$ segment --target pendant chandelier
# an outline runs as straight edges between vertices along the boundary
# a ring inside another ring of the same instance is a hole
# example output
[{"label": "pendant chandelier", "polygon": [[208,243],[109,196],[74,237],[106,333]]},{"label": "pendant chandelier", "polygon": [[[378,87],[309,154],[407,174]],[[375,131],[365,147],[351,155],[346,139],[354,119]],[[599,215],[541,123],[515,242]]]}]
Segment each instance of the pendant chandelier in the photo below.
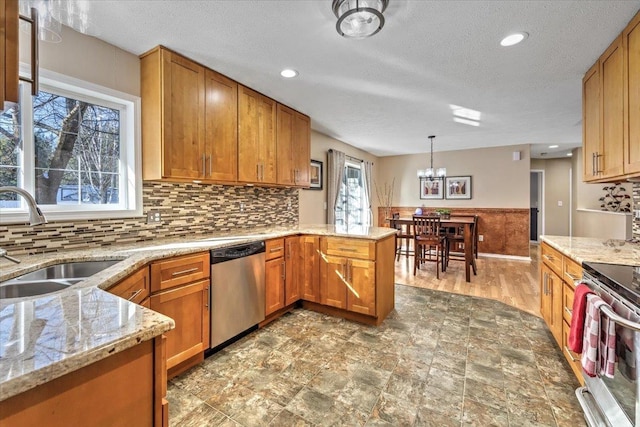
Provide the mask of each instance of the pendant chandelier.
[{"label": "pendant chandelier", "polygon": [[332,8],[334,13],[338,19],[336,26],[336,30],[341,36],[349,38],[364,38],[372,36],[381,30],[384,25],[385,21],[383,13],[388,4],[388,0],[333,0]]},{"label": "pendant chandelier", "polygon": [[434,169],[433,164],[433,139],[435,138],[435,134],[428,137],[430,141],[430,167],[425,169],[418,169],[417,174],[418,178],[427,178],[432,179],[435,177],[446,177],[446,168],[438,168]]}]

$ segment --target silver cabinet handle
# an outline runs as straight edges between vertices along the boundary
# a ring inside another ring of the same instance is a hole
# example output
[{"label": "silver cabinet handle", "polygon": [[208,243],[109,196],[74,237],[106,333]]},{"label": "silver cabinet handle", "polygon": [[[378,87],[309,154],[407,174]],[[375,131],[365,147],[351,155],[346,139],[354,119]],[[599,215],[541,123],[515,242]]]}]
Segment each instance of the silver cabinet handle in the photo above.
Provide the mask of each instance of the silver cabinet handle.
[{"label": "silver cabinet handle", "polygon": [[206,176],[206,154],[203,153],[202,156],[202,172],[203,176]]},{"label": "silver cabinet handle", "polygon": [[545,254],[546,255],[543,255],[544,258],[550,261],[553,261],[555,258],[553,256]]},{"label": "silver cabinet handle", "polygon": [[213,171],[212,168],[212,159],[213,155],[209,155],[209,176],[211,176]]},{"label": "silver cabinet handle", "polygon": [[572,316],[572,310],[565,306],[564,309],[567,314],[569,314],[569,316]]},{"label": "silver cabinet handle", "polygon": [[594,151],[592,154],[592,176],[595,176],[596,174],[596,154]]},{"label": "silver cabinet handle", "polygon": [[270,251],[270,253],[277,252],[283,250],[283,247],[281,246],[279,247],[271,248]]},{"label": "silver cabinet handle", "polygon": [[281,276],[283,280],[286,280],[286,264],[283,260],[282,265],[282,276]]},{"label": "silver cabinet handle", "polygon": [[547,279],[548,275],[545,271],[543,274],[543,294],[546,295],[547,295]]},{"label": "silver cabinet handle", "polygon": [[572,353],[567,346],[564,346],[565,351],[568,356],[572,362],[576,362],[577,360],[577,359],[573,357]]},{"label": "silver cabinet handle", "polygon": [[570,273],[569,272],[565,272],[565,275],[574,282],[581,280],[579,277],[574,276]]},{"label": "silver cabinet handle", "polygon": [[174,277],[180,275],[191,273],[199,270],[199,268],[195,267],[193,268],[172,273],[172,277]]},{"label": "silver cabinet handle", "polygon": [[209,305],[211,297],[211,285],[210,285],[208,286],[207,286],[205,290],[206,290],[207,296],[205,299],[205,307],[207,310],[208,312],[209,308]]},{"label": "silver cabinet handle", "polygon": [[256,180],[260,181],[260,165],[258,164],[256,164]]},{"label": "silver cabinet handle", "polygon": [[128,299],[128,301],[132,301],[145,289],[140,289],[136,291],[132,293],[132,294]]}]

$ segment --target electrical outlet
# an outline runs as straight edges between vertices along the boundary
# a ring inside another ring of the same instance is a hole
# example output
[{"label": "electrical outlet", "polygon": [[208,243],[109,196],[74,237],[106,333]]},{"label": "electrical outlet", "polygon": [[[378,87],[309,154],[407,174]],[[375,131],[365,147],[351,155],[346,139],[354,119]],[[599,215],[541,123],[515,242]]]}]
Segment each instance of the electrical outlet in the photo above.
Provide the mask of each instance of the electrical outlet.
[{"label": "electrical outlet", "polygon": [[161,221],[161,215],[160,211],[156,211],[150,210],[152,211],[148,211],[147,216],[147,223],[156,223]]},{"label": "electrical outlet", "polygon": [[288,210],[291,210],[292,209],[292,205],[290,200],[289,199],[287,206],[288,206]]},{"label": "electrical outlet", "polygon": [[245,204],[241,202],[239,205],[240,211],[240,212],[244,212],[245,208]]},{"label": "electrical outlet", "polygon": [[483,241],[483,237],[485,236],[482,235],[478,235],[478,241],[481,242]]}]

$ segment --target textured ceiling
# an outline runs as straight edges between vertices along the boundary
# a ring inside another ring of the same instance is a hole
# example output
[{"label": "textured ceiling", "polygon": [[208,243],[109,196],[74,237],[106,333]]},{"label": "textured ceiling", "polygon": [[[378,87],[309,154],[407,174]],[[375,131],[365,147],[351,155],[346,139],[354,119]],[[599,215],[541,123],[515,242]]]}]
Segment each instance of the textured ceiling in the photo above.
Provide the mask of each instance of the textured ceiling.
[{"label": "textured ceiling", "polygon": [[[90,5],[92,31],[97,37],[137,55],[161,44],[175,50],[311,116],[314,129],[372,153],[381,156],[429,151],[427,135],[436,134],[435,151],[519,144],[562,144],[563,149],[581,144],[581,77],[640,8],[640,1],[416,1],[391,0],[385,13],[386,25],[379,34],[364,40],[348,40],[337,35],[330,0],[178,1],[93,0]],[[450,103],[482,112],[481,126],[473,127],[453,122]],[[513,31],[527,31],[531,36],[519,45],[503,49],[498,41]],[[300,71],[297,79],[285,80],[278,73],[287,66]],[[534,152],[549,151],[536,146]]]}]

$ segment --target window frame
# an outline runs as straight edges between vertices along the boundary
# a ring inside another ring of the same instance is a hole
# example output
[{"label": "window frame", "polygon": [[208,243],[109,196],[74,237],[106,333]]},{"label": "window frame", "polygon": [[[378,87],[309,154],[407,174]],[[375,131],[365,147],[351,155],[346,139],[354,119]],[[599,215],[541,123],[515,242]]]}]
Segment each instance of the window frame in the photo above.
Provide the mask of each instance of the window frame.
[{"label": "window frame", "polygon": [[[94,205],[88,204],[66,205],[38,205],[49,221],[125,218],[143,217],[142,189],[141,128],[141,104],[140,97],[51,71],[40,69],[40,83],[43,90],[59,95],[90,102],[120,111],[121,146],[120,151],[121,176],[118,182],[122,185],[118,205]],[[23,188],[33,195],[35,194],[35,146],[33,138],[33,108],[30,84],[21,83],[20,106],[23,116],[22,129],[23,153],[17,164],[21,165],[18,175],[18,187]],[[21,207],[13,209],[3,208],[0,214],[0,224],[7,224],[28,222],[29,215],[24,198],[18,197]],[[29,111],[29,120],[24,120],[24,111]]]}]

